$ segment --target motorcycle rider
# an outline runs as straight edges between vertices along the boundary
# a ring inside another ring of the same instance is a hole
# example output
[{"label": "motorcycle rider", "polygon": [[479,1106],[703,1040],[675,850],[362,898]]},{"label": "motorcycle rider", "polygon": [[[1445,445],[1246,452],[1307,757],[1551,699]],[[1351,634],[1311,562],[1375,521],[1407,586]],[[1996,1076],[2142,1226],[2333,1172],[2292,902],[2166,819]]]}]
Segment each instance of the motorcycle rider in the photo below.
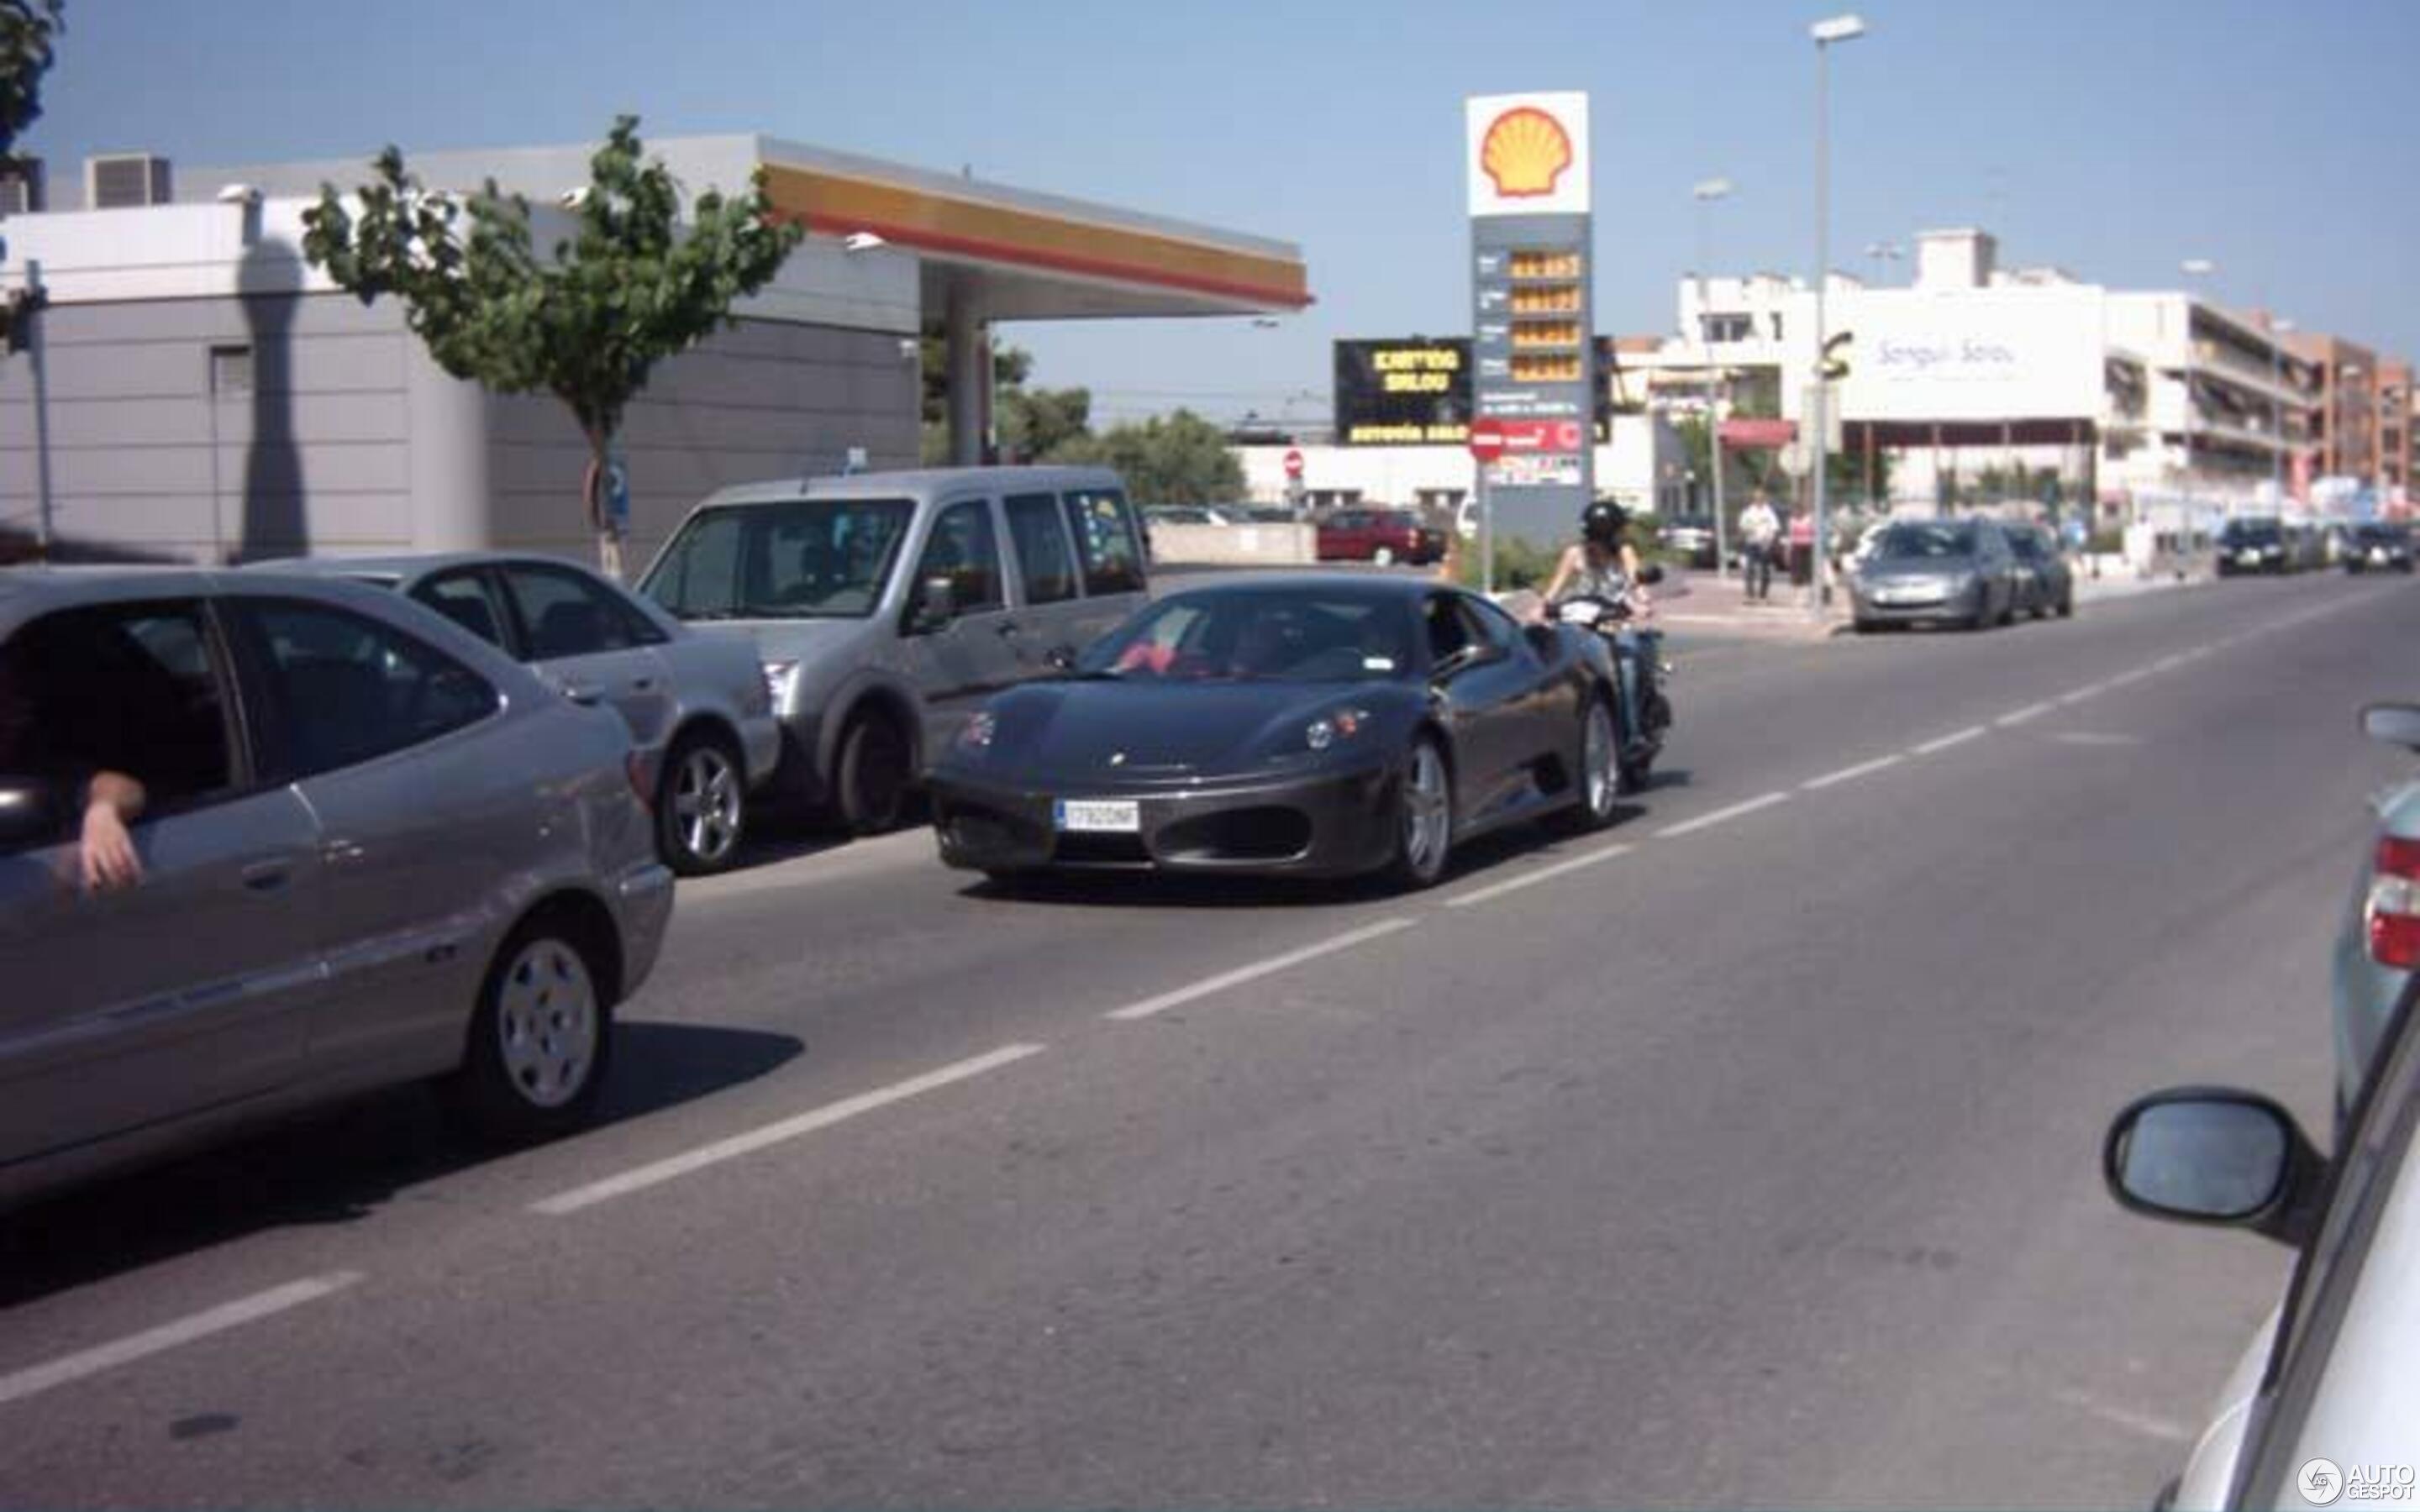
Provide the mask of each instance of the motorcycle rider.
[{"label": "motorcycle rider", "polygon": [[1583,509],[1580,541],[1565,549],[1543,594],[1545,617],[1552,620],[1556,607],[1568,599],[1590,597],[1629,604],[1632,617],[1622,622],[1612,637],[1618,668],[1624,739],[1637,741],[1643,732],[1640,715],[1640,657],[1652,649],[1642,626],[1652,615],[1652,605],[1640,576],[1640,558],[1626,537],[1627,515],[1617,502],[1600,498]]}]

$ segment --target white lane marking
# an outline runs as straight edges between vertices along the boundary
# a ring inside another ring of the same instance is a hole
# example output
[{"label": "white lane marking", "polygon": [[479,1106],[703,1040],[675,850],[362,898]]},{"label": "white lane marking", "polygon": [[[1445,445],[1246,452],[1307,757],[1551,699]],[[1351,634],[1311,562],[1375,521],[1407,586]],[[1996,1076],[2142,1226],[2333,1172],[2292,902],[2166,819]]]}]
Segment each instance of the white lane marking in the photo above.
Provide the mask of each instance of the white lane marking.
[{"label": "white lane marking", "polygon": [[345,1272],[297,1281],[231,1302],[112,1343],[105,1344],[0,1377],[0,1404],[10,1403],[264,1319],[325,1297],[363,1280],[362,1273]]},{"label": "white lane marking", "polygon": [[1818,791],[1894,766],[1906,759],[1902,753],[1893,753],[1831,772],[1802,783],[1802,789],[1808,792]]},{"label": "white lane marking", "polygon": [[1617,843],[1593,852],[1565,859],[1510,879],[1450,898],[1444,905],[1450,908],[1468,907],[1630,853],[1635,848],[1627,843]]},{"label": "white lane marking", "polygon": [[1656,832],[1657,839],[1673,839],[1719,825],[1768,807],[1790,801],[1791,794],[1776,791],[1666,827]]},{"label": "white lane marking", "polygon": [[1393,918],[1357,929],[1301,949],[1254,963],[1107,1012],[1105,1018],[1122,1021],[1140,1020],[1318,958],[1412,927],[1417,920],[1407,918]]},{"label": "white lane marking", "polygon": [[2065,732],[2053,736],[2055,741],[2071,745],[2091,747],[2133,747],[2144,744],[2142,737],[2124,733],[2095,732]]},{"label": "white lane marking", "polygon": [[562,1193],[531,1205],[530,1211],[551,1216],[562,1216],[833,1125],[880,1108],[993,1071],[1045,1051],[1042,1044],[1016,1043],[849,1098]]},{"label": "white lane marking", "polygon": [[2067,1388],[2054,1392],[2055,1398],[2103,1421],[2148,1438],[2173,1443],[2191,1443],[2195,1436],[2193,1430],[2180,1424],[2101,1400],[2087,1393]]},{"label": "white lane marking", "polygon": [[2127,686],[2149,676],[2149,670],[2146,668],[2138,668],[2114,676],[2105,682],[2105,688],[2112,689]]},{"label": "white lane marking", "polygon": [[2051,711],[2055,705],[2049,701],[2027,705],[1999,717],[1993,721],[1996,726],[2006,728],[2022,724]]},{"label": "white lane marking", "polygon": [[1910,753],[1916,756],[1932,755],[1980,737],[1987,733],[1984,726],[1971,726],[1910,748]]},{"label": "white lane marking", "polygon": [[2149,671],[2153,672],[2167,671],[2182,664],[2186,658],[2180,654],[2174,654],[2160,658],[2150,665]]},{"label": "white lane marking", "polygon": [[2055,702],[2061,705],[2072,705],[2088,700],[2107,691],[2109,685],[2105,682],[2097,682],[2078,688],[2061,696]]}]

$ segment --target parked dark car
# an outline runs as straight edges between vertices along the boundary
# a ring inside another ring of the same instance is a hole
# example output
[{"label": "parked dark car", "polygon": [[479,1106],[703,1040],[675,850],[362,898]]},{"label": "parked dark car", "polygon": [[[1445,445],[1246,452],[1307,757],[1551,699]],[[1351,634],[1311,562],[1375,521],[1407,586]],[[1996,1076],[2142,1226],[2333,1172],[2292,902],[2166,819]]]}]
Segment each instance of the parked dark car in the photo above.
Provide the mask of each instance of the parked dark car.
[{"label": "parked dark car", "polygon": [[1908,624],[1947,625],[1970,629],[2010,623],[2020,604],[2016,559],[1999,524],[1984,519],[1896,520],[1884,528],[1880,540],[1850,579],[1854,625],[1861,632]]},{"label": "parked dark car", "polygon": [[2342,561],[2347,573],[2361,573],[2372,568],[2408,573],[2414,571],[2411,528],[2398,523],[2366,522],[2355,526],[2344,547]]},{"label": "parked dark car", "polygon": [[1413,888],[1439,880],[1453,844],[1497,826],[1552,815],[1585,829],[1611,823],[1621,784],[1614,666],[1603,637],[1566,625],[1523,626],[1486,598],[1417,579],[1331,575],[1219,584],[1162,598],[1085,653],[1071,675],[999,694],[960,733],[930,775],[934,817],[943,861],[1001,877],[1053,868],[1340,875],[1383,871]]},{"label": "parked dark car", "polygon": [[2243,517],[2226,520],[2215,540],[2215,571],[2220,578],[2248,573],[2284,574],[2299,570],[2304,562],[2300,544],[2291,540],[2278,519]]},{"label": "parked dark car", "polygon": [[1383,565],[1394,563],[1429,564],[1440,559],[1446,548],[1445,532],[1423,526],[1418,517],[1408,511],[1349,509],[1337,512],[1320,523],[1317,530],[1318,560],[1369,562]]},{"label": "parked dark car", "polygon": [[2019,609],[2030,611],[2036,618],[2072,616],[2074,606],[2074,580],[2071,567],[2052,533],[2039,525],[2024,523],[2003,526],[2003,532],[2017,563]]}]

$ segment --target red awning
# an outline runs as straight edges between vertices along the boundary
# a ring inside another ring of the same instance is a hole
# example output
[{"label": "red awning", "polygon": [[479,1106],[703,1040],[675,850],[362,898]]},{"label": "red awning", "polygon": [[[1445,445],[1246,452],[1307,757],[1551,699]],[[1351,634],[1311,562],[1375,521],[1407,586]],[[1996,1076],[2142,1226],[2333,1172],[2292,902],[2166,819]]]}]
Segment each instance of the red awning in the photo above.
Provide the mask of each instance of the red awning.
[{"label": "red awning", "polygon": [[1722,443],[1729,448],[1778,448],[1792,443],[1797,437],[1797,423],[1783,419],[1734,418],[1720,423],[1719,431]]}]

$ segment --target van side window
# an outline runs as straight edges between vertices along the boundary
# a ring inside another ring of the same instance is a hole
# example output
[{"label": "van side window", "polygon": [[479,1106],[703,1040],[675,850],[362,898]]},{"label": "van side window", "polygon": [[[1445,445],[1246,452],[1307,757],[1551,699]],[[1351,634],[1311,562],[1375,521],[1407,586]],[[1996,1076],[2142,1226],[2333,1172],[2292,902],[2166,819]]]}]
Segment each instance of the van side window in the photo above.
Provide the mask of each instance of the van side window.
[{"label": "van side window", "polygon": [[1071,490],[1065,495],[1066,514],[1082,563],[1087,594],[1097,595],[1138,593],[1145,588],[1141,550],[1123,495],[1115,490]]},{"label": "van side window", "polygon": [[936,518],[918,567],[913,590],[920,603],[925,583],[935,579],[947,579],[951,584],[954,613],[960,615],[999,609],[1004,607],[998,548],[988,501],[975,500],[951,505]]},{"label": "van side window", "polygon": [[1078,595],[1077,566],[1059,512],[1058,500],[1050,493],[1014,495],[1005,499],[1009,526],[1018,560],[1026,604],[1035,606],[1073,599]]}]

